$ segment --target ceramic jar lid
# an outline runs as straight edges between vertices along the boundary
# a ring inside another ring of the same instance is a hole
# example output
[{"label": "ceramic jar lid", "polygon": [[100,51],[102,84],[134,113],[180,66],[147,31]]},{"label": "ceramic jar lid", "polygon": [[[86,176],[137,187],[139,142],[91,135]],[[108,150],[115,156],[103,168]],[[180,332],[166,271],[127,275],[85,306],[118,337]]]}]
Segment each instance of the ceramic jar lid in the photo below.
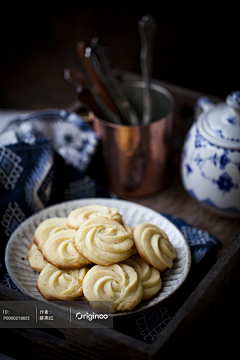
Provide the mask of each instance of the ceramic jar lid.
[{"label": "ceramic jar lid", "polygon": [[227,96],[226,101],[213,105],[208,98],[200,98],[199,106],[203,108],[204,111],[200,114],[199,119],[199,130],[204,137],[210,142],[215,145],[231,149],[240,149],[240,91],[236,91]]}]

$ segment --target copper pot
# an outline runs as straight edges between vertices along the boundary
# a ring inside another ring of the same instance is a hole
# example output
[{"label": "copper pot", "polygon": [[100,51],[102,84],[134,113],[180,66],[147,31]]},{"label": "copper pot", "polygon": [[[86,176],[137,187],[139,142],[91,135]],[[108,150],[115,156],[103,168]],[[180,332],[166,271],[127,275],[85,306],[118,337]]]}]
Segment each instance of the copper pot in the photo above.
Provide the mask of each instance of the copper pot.
[{"label": "copper pot", "polygon": [[[173,118],[173,113],[175,102],[171,94],[164,88],[156,84],[152,83],[150,87],[152,102],[152,120],[149,125],[135,126],[118,125],[102,120],[95,116],[93,121],[94,129],[100,139],[103,159],[105,176],[109,190],[122,197],[136,197],[143,196],[158,192],[165,187],[168,181],[168,162],[171,151]],[[130,102],[141,117],[142,109],[143,83],[139,81],[124,83],[124,90]]]}]

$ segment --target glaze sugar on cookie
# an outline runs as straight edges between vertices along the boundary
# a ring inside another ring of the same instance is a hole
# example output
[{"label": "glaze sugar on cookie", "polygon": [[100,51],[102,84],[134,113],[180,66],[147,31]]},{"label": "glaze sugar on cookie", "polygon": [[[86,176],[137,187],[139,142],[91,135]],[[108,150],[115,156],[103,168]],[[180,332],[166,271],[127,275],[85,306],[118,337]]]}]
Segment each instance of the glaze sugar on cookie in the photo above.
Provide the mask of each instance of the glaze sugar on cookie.
[{"label": "glaze sugar on cookie", "polygon": [[75,247],[82,255],[96,264],[103,265],[109,265],[123,261],[132,255],[133,241],[129,233],[122,224],[116,221],[105,217],[94,217],[81,225],[77,231],[75,238]]},{"label": "glaze sugar on cookie", "polygon": [[91,219],[95,217],[103,216],[113,220],[117,221],[122,224],[123,220],[122,221],[122,217],[117,208],[113,208],[105,206],[97,205],[90,205],[88,206],[84,206],[80,208],[78,208],[72,211],[71,212],[68,217],[67,220],[68,225],[72,228],[77,229],[86,221]]},{"label": "glaze sugar on cookie", "polygon": [[156,226],[152,224],[148,223],[141,223],[134,228],[132,234],[134,241],[136,247],[139,254],[145,261],[154,266],[157,270],[163,271],[167,268],[172,268],[173,264],[173,259],[175,259],[177,254],[167,235],[163,230]]}]

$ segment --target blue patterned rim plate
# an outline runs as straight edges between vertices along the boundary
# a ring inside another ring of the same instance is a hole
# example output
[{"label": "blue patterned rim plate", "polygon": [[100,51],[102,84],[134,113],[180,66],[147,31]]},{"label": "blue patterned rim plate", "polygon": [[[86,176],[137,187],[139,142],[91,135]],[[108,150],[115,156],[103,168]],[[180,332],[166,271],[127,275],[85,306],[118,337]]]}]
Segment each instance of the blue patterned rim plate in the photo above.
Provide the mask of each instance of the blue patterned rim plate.
[{"label": "blue patterned rim plate", "polygon": [[166,232],[177,253],[177,257],[174,261],[173,268],[165,270],[161,275],[162,281],[162,288],[156,296],[149,300],[138,305],[133,311],[113,314],[114,317],[132,315],[150,308],[158,304],[173,294],[183,283],[186,279],[189,273],[191,264],[191,254],[189,246],[183,235],[175,225],[163,216],[151,209],[144,206],[123,200],[113,199],[90,198],[88,199],[75,200],[58,204],[47,208],[36,213],[21,224],[11,236],[6,248],[5,259],[6,267],[10,277],[17,287],[25,294],[38,300],[47,301],[36,289],[36,284],[39,273],[32,269],[29,264],[27,258],[29,247],[33,240],[33,235],[36,228],[41,222],[47,218],[54,217],[66,217],[74,208],[90,205],[101,205],[118,208],[123,217],[125,224],[133,227],[142,222],[149,222],[158,226]]}]

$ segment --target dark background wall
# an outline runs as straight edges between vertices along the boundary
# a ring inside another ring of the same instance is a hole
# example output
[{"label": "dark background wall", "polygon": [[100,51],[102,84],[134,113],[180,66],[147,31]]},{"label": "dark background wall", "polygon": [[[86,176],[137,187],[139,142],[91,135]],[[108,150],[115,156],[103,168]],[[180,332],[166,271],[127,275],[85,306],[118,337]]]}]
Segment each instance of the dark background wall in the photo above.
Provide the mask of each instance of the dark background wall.
[{"label": "dark background wall", "polygon": [[2,5],[2,21],[0,27],[1,35],[0,80],[0,107],[31,108],[40,108],[50,106],[67,106],[75,97],[75,90],[63,79],[63,72],[66,67],[79,65],[76,53],[76,42],[80,40],[90,41],[92,37],[96,36],[104,42],[110,49],[113,64],[121,69],[140,73],[140,41],[138,31],[138,22],[141,17],[148,13],[152,14],[158,25],[154,45],[153,77],[165,81],[209,94],[225,97],[230,92],[240,88],[239,61],[239,12],[235,4],[224,2],[221,6],[217,2],[214,8],[209,4],[191,2],[185,5],[181,2],[173,3],[167,3],[146,1],[142,3],[122,2],[79,2],[60,3],[56,6],[48,4],[44,6],[38,3],[28,7],[8,5]]}]

